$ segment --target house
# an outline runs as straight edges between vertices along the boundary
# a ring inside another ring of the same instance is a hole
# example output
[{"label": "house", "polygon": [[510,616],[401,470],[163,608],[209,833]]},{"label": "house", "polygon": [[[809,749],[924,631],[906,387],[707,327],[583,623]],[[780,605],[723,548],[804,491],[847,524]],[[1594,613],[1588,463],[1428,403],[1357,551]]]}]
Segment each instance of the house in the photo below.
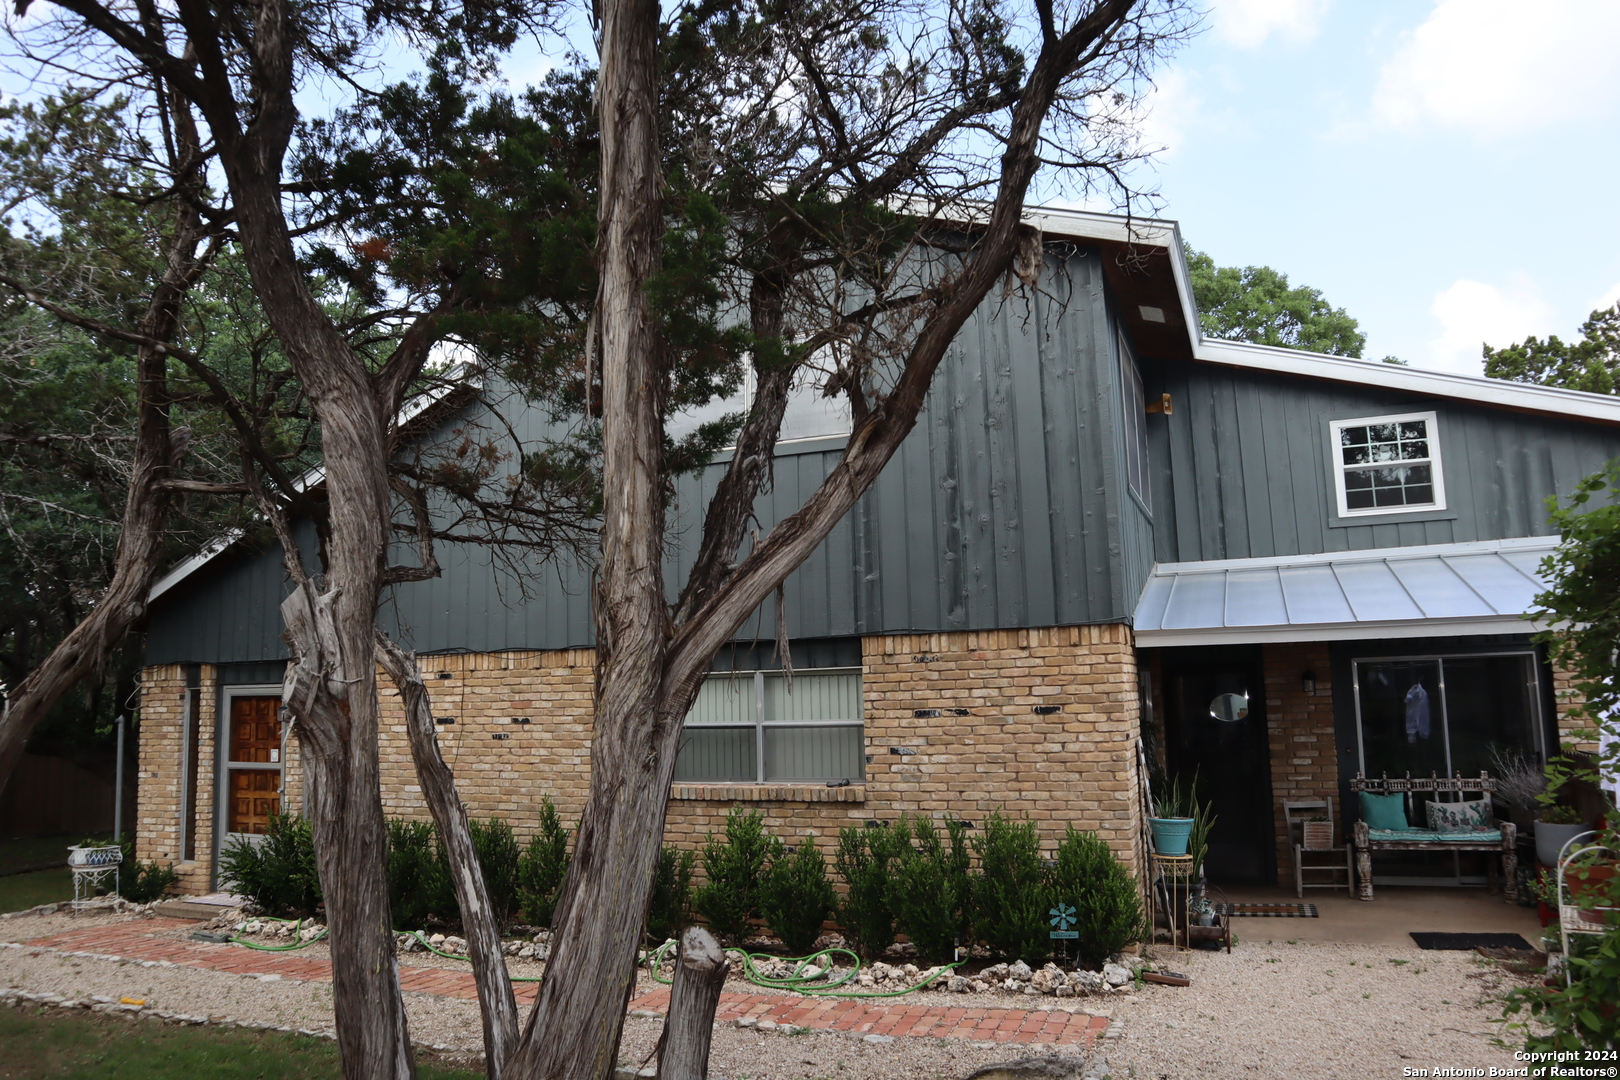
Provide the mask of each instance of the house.
[{"label": "house", "polygon": [[[667,822],[670,840],[693,846],[738,803],[760,808],[781,834],[819,833],[909,813],[981,820],[997,808],[1035,819],[1049,844],[1070,824],[1097,831],[1136,866],[1143,861],[1145,745],[1181,775],[1197,770],[1220,818],[1207,866],[1215,882],[1269,883],[1290,874],[1280,806],[1285,799],[1331,796],[1341,808],[1355,772],[1478,771],[1498,748],[1543,756],[1558,737],[1560,684],[1524,620],[1550,538],[1546,502],[1620,454],[1620,399],[1206,339],[1198,332],[1177,225],[1063,211],[1036,211],[1051,254],[1041,294],[1030,304],[989,300],[943,364],[918,427],[873,489],[786,586],[786,621],[796,675],[790,692],[772,649],[776,615],[768,604],[720,655],[691,715]],[[261,832],[270,811],[299,808],[297,750],[276,718],[285,655],[276,605],[287,591],[279,552],[222,542],[177,568],[154,588],[143,677],[138,850],[143,859],[176,860],[186,890],[214,887],[219,848],[230,834]],[[501,815],[526,835],[543,795],[574,820],[587,793],[593,656],[585,568],[563,564],[538,569],[520,592],[478,547],[444,548],[440,579],[394,588],[378,618],[423,658],[444,753],[475,816]],[[848,420],[809,396],[792,408],[761,517],[764,527],[799,504],[836,462]],[[384,690],[382,743],[385,811],[424,818],[395,695]],[[675,573],[685,569],[714,467],[681,480],[669,556]],[[1480,868],[1424,860],[1383,868],[1416,880],[1459,880]],[[520,415],[519,436],[533,439],[543,418]],[[445,437],[469,417],[457,413],[426,438]]]}]

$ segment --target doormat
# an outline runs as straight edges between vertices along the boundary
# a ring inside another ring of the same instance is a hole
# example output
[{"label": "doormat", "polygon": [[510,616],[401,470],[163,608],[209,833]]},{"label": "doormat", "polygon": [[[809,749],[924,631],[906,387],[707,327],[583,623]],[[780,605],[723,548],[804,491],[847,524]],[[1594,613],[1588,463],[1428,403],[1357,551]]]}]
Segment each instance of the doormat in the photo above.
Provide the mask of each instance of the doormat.
[{"label": "doormat", "polygon": [[1305,903],[1263,904],[1257,903],[1214,904],[1216,912],[1222,915],[1241,917],[1285,917],[1318,918],[1317,905]]},{"label": "doormat", "polygon": [[1410,932],[1411,936],[1419,948],[1427,950],[1472,951],[1480,947],[1513,949],[1530,951],[1531,946],[1521,935],[1513,933],[1460,933],[1438,932]]}]

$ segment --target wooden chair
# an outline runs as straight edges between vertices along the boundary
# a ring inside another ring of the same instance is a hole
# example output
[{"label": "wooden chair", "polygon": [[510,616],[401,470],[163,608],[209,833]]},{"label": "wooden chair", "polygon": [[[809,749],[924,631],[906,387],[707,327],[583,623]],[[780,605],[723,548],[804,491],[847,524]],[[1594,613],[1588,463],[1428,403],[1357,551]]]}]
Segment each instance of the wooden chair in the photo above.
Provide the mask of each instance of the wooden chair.
[{"label": "wooden chair", "polygon": [[[1303,898],[1305,888],[1346,888],[1348,894],[1354,894],[1353,856],[1349,846],[1344,844],[1334,825],[1332,798],[1308,800],[1283,800],[1286,827],[1294,855],[1293,861],[1296,895]],[[1310,819],[1326,816],[1330,847],[1305,847],[1306,824]],[[1307,881],[1306,876],[1311,873],[1328,875],[1327,881]]]}]

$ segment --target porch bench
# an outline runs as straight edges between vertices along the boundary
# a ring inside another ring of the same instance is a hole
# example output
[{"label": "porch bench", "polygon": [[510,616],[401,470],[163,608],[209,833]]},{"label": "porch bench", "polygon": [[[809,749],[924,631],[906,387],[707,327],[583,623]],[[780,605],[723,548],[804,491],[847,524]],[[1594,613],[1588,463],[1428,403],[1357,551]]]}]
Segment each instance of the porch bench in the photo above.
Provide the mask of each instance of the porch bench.
[{"label": "porch bench", "polygon": [[[1491,818],[1491,827],[1484,831],[1468,833],[1439,833],[1421,829],[1374,830],[1359,816],[1352,829],[1358,882],[1358,899],[1369,901],[1374,899],[1372,856],[1375,852],[1412,851],[1448,851],[1500,855],[1505,901],[1517,902],[1516,826],[1511,822]],[[1404,794],[1408,823],[1412,818],[1415,794],[1454,795],[1460,802],[1467,793],[1489,800],[1497,783],[1484,772],[1478,778],[1440,777],[1368,778],[1359,774],[1351,782],[1351,790],[1358,795],[1363,792],[1376,795]],[[1487,859],[1488,876],[1496,869],[1492,859]]]}]

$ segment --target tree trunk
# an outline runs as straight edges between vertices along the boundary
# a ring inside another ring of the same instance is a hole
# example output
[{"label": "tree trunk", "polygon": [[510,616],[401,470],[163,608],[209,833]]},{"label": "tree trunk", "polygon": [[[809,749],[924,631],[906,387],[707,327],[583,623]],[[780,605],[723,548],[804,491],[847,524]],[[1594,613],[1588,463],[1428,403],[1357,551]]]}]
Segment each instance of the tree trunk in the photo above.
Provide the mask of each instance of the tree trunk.
[{"label": "tree trunk", "polygon": [[706,1080],[716,1007],[729,969],[729,963],[719,943],[706,928],[695,926],[686,929],[681,936],[666,1023],[660,1040],[658,1080]]},{"label": "tree trunk", "polygon": [[508,1058],[517,1045],[518,1023],[516,1000],[501,949],[500,934],[471,837],[467,813],[455,790],[453,774],[440,753],[428,692],[416,661],[379,631],[377,638],[378,660],[400,691],[416,770],[423,793],[447,853],[480,1003],[487,1070],[489,1080],[500,1080]]},{"label": "tree trunk", "polygon": [[592,751],[592,786],[556,915],[562,930],[510,1075],[551,1080],[600,1080],[612,1074],[664,827],[666,804],[684,708],[672,716],[664,705],[663,662],[669,627],[662,572],[663,496],[662,461],[664,357],[644,285],[658,267],[662,175],[656,124],[658,0],[604,0],[597,100],[601,119],[602,186],[598,245],[603,409],[603,555],[598,596],[598,695]]}]

